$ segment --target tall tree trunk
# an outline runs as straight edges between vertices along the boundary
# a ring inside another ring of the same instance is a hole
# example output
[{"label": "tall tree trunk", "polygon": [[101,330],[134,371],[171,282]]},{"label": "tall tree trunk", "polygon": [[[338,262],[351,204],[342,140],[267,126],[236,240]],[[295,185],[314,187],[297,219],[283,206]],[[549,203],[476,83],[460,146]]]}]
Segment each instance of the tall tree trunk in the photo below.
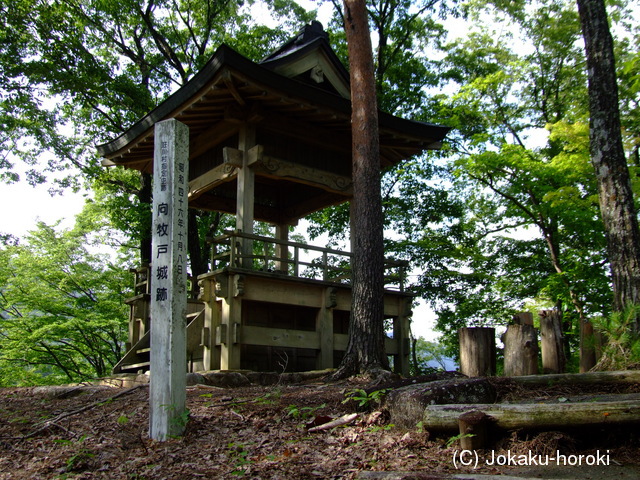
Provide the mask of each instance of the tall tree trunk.
[{"label": "tall tree trunk", "polygon": [[[607,239],[608,253],[613,279],[614,309],[619,311],[629,304],[640,303],[640,233],[634,204],[629,172],[622,144],[618,97],[612,36],[610,32],[604,0],[577,0],[585,45],[588,72],[590,112],[590,146],[591,160],[596,172],[599,189],[600,206]],[[639,325],[636,318],[636,331]]]},{"label": "tall tree trunk", "polygon": [[374,375],[389,367],[384,348],[384,261],[382,212],[380,188],[380,163],[377,108],[372,50],[365,0],[344,0],[344,21],[349,54],[352,110],[352,170],[354,195],[351,206],[352,245],[353,249],[352,270],[353,297],[348,346],[345,356],[335,376],[339,378],[359,373]]}]

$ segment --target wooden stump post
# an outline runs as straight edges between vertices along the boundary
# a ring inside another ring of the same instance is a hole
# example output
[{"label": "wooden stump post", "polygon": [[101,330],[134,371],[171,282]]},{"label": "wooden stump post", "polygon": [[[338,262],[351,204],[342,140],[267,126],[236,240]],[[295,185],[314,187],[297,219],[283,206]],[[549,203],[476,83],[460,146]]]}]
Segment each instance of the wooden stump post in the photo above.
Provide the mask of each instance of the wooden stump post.
[{"label": "wooden stump post", "polygon": [[579,372],[584,373],[590,371],[597,363],[594,331],[593,324],[587,319],[582,319],[580,322],[580,363]]},{"label": "wooden stump post", "polygon": [[531,325],[524,324],[522,325],[509,325],[504,335],[504,376],[510,376],[533,375],[538,373],[538,351],[537,330]]},{"label": "wooden stump post", "polygon": [[562,318],[561,313],[556,310],[544,310],[539,312],[540,320],[542,363],[543,373],[547,374],[564,373],[566,362],[561,324]]},{"label": "wooden stump post", "polygon": [[186,340],[187,286],[186,260],[187,256],[188,163],[189,137],[189,127],[173,119],[155,124],[153,214],[152,232],[151,305],[150,354],[149,429],[150,439],[163,441],[172,436],[181,435],[186,423],[186,379],[187,363]]},{"label": "wooden stump post", "polygon": [[525,325],[529,325],[534,326],[533,315],[531,312],[521,312],[516,314],[515,314],[513,318],[513,323],[516,324]]},{"label": "wooden stump post", "polygon": [[496,356],[495,329],[490,327],[472,327],[470,328],[461,328],[459,332],[460,356],[460,372],[470,377],[493,376],[496,372]]},{"label": "wooden stump post", "polygon": [[482,449],[486,447],[488,440],[488,430],[490,423],[489,417],[484,413],[480,411],[471,411],[465,413],[458,418],[459,431],[460,435],[460,448],[463,450],[473,450]]}]

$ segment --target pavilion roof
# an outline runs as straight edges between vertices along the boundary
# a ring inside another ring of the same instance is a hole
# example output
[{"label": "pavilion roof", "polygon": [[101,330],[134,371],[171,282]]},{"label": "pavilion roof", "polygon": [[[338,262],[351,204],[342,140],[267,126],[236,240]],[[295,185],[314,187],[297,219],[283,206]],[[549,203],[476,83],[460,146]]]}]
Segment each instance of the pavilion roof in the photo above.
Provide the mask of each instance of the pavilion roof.
[{"label": "pavilion roof", "polygon": [[[316,21],[305,28],[295,37],[258,63],[253,62],[226,45],[221,45],[203,68],[188,82],[117,138],[97,147],[105,166],[118,165],[151,173],[153,169],[154,126],[158,121],[174,118],[187,125],[190,133],[190,161],[195,164],[194,175],[202,175],[211,161],[204,158],[219,155],[216,151],[232,144],[242,124],[248,122],[255,125],[263,139],[269,138],[280,144],[296,144],[301,158],[310,154],[325,156],[328,161],[320,167],[350,179],[351,138],[351,103],[349,97],[348,73],[329,45],[327,35]],[[403,119],[380,111],[379,124],[381,167],[392,165],[427,150],[439,148],[449,128],[443,126]],[[301,216],[322,207],[348,200],[350,193],[333,191],[303,210],[292,213]],[[233,207],[223,208],[207,204],[203,196],[197,207],[231,212]],[[312,194],[303,190],[314,187],[297,185],[300,195]],[[264,191],[269,189],[268,181]]]}]

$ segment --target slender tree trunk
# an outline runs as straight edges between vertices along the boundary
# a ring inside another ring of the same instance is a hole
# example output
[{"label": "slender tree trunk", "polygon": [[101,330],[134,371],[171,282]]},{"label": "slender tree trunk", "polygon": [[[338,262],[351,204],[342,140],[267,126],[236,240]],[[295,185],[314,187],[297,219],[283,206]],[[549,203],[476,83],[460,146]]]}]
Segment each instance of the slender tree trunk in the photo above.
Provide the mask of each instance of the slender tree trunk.
[{"label": "slender tree trunk", "polygon": [[352,273],[353,295],[348,347],[336,377],[344,377],[359,373],[374,375],[389,367],[384,348],[384,278],[383,226],[380,187],[380,163],[378,129],[378,119],[372,51],[365,0],[344,0],[344,20],[349,54],[352,109],[352,171],[354,195],[351,206],[352,246],[353,250]]},{"label": "slender tree trunk", "polygon": [[188,211],[188,248],[192,278],[191,298],[197,298],[199,290],[197,279],[199,275],[207,273],[208,269],[208,262],[209,256],[206,251],[203,251],[200,239],[200,235],[198,227],[198,212],[191,207]]},{"label": "slender tree trunk", "polygon": [[560,250],[555,238],[556,228],[541,228],[547,243],[553,267],[557,273],[561,274],[561,279],[567,287],[574,309],[578,313],[580,350],[579,355],[579,366],[580,372],[587,372],[596,365],[596,356],[593,323],[591,323],[584,310],[584,305],[567,277],[563,275],[564,271],[560,261]]},{"label": "slender tree trunk", "polygon": [[[585,45],[588,72],[590,111],[590,142],[591,160],[596,172],[599,189],[600,206],[607,239],[608,253],[613,279],[614,309],[619,311],[629,304],[640,303],[640,235],[628,168],[622,143],[613,43],[609,28],[604,0],[577,0]],[[637,318],[635,329],[639,327]]]},{"label": "slender tree trunk", "polygon": [[149,265],[152,260],[152,243],[151,222],[152,188],[152,175],[148,173],[141,173],[141,187],[138,192],[138,198],[141,204],[145,206],[149,209],[149,223],[141,225],[140,238],[140,259],[141,265]]}]

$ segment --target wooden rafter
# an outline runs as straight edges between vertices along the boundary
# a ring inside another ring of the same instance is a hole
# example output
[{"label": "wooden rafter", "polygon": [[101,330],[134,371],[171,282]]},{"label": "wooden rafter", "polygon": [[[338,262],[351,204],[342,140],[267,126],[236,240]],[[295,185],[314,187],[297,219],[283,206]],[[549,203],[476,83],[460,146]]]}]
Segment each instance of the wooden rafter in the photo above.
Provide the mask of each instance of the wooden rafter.
[{"label": "wooden rafter", "polygon": [[206,152],[206,151],[230,137],[238,131],[238,126],[237,124],[224,121],[221,121],[216,123],[202,132],[195,138],[191,140],[190,153],[190,157],[194,158]]},{"label": "wooden rafter", "polygon": [[194,179],[189,182],[189,190],[188,197],[190,201],[195,200],[203,194],[221,184],[234,180],[237,176],[237,172],[238,166],[231,163],[223,163],[202,175]]},{"label": "wooden rafter", "polygon": [[245,101],[240,94],[235,84],[232,76],[230,70],[225,70],[222,74],[222,78],[225,85],[235,100],[242,106],[246,105]]}]

